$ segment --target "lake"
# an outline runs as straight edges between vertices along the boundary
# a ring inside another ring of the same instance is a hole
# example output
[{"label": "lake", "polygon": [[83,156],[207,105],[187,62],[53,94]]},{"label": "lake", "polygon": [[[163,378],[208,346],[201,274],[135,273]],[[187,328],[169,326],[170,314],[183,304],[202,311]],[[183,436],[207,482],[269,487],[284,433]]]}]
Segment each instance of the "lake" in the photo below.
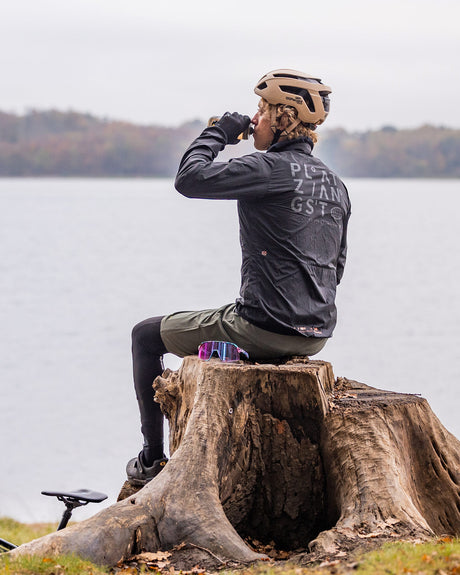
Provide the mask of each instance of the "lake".
[{"label": "lake", "polygon": [[[109,493],[108,505],[114,501],[124,480],[126,461],[137,454],[141,446],[137,407],[132,384],[130,349],[131,328],[142,319],[179,310],[215,307],[234,300],[238,296],[240,255],[235,201],[186,200],[175,191],[171,179],[0,179],[0,281],[3,304],[0,308],[0,432],[4,444],[0,480],[0,513],[24,521],[58,520],[62,504],[40,495],[42,489],[90,488]],[[458,224],[460,211],[460,182],[456,180],[409,180],[347,179],[353,209],[349,233],[349,255],[343,280],[338,291],[338,323],[334,336],[317,357],[332,362],[335,375],[348,377],[384,389],[424,395],[445,427],[459,438],[460,329]],[[75,519],[90,515],[99,509],[95,506],[75,511]],[[165,364],[176,370],[180,360],[168,355]]]}]

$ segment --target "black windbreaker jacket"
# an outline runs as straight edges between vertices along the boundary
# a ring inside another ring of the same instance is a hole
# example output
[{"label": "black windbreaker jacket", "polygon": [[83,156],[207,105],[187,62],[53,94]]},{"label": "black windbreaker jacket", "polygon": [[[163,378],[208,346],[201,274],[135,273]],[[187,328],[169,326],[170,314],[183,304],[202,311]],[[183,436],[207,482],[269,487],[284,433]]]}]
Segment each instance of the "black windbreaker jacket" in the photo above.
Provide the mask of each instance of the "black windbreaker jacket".
[{"label": "black windbreaker jacket", "polygon": [[186,151],[181,161],[175,183],[176,189],[186,197],[210,199],[237,199],[238,203],[242,260],[240,297],[236,303],[237,313],[254,325],[276,333],[330,338],[336,323],[335,293],[343,273],[346,255],[346,231],[351,209],[346,187],[335,174],[318,159],[311,155],[312,144],[308,137],[279,142],[263,153],[255,153],[225,162],[213,161],[227,143],[226,137],[219,127],[214,126],[204,130]]}]

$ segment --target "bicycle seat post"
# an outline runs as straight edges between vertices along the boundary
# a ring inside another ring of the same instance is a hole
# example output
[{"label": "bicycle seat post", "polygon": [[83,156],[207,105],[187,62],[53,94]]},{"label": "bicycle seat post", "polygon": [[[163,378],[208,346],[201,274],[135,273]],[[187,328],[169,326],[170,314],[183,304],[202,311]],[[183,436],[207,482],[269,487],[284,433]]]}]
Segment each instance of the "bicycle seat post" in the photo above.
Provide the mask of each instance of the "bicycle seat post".
[{"label": "bicycle seat post", "polygon": [[63,514],[59,525],[57,529],[58,530],[64,529],[67,525],[72,515],[73,509],[80,506],[88,504],[86,502],[80,501],[76,499],[63,496],[58,496],[58,500],[64,502],[66,508]]},{"label": "bicycle seat post", "polygon": [[66,502],[66,509],[65,509],[60,522],[57,528],[57,530],[59,530],[64,529],[67,525],[72,515],[73,507],[68,505]]}]

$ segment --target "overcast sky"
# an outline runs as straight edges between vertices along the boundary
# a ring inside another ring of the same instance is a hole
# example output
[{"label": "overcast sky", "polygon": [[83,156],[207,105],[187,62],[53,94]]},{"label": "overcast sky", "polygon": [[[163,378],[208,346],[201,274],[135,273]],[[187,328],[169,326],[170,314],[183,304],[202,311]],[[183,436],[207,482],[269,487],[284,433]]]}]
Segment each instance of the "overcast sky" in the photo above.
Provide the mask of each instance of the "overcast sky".
[{"label": "overcast sky", "polygon": [[460,52],[460,1],[451,0],[300,0],[255,2],[251,0],[214,1],[210,0],[14,0],[3,4],[0,22],[0,65],[1,73],[0,110],[21,113],[30,108],[72,110],[145,124],[177,125],[185,121],[230,111],[254,114],[258,99],[253,92],[254,83],[267,71],[281,67],[299,69],[318,76],[333,89],[328,126],[359,130],[391,125],[398,127],[414,127],[427,123],[460,128],[460,79],[458,59]]}]

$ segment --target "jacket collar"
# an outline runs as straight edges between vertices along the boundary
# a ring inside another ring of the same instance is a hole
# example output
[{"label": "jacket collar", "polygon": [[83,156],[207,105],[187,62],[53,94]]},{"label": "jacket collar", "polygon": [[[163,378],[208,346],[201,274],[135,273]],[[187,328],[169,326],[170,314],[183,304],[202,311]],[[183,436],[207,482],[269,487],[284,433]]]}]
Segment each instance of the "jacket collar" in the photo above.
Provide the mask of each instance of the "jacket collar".
[{"label": "jacket collar", "polygon": [[313,147],[313,143],[311,139],[307,137],[301,137],[296,139],[288,140],[284,140],[273,145],[268,148],[267,152],[279,152],[287,150],[292,151],[300,151],[309,154],[311,154]]}]

